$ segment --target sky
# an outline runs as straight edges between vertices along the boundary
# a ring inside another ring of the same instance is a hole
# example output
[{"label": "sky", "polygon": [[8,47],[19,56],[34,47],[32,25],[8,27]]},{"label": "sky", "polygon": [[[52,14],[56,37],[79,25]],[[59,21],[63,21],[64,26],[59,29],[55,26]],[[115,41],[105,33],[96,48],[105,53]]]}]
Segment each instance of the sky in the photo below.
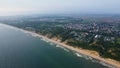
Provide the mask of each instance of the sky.
[{"label": "sky", "polygon": [[105,14],[103,13],[110,14],[120,14],[120,0],[0,0],[0,15],[9,15],[24,14],[36,14],[34,13],[41,14],[55,14],[53,13],[58,14],[56,13],[60,14],[58,13],[63,14],[61,13],[66,14],[75,14],[73,13],[78,14],[76,13],[80,14],[85,13],[91,14],[89,13],[94,14],[94,13],[97,14]]}]

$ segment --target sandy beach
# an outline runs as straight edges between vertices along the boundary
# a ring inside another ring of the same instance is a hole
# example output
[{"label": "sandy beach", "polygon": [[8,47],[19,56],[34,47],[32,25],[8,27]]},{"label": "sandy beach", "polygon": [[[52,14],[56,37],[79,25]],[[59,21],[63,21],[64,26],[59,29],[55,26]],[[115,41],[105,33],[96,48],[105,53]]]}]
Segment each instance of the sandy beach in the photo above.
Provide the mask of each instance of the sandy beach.
[{"label": "sandy beach", "polygon": [[[60,42],[53,39],[50,39],[44,36],[41,36],[41,35],[32,32],[32,34],[34,34],[35,36],[44,38],[45,39],[56,44],[63,46],[64,47],[82,54],[84,54],[91,57],[101,61],[105,63],[112,65],[112,66],[107,66],[111,68],[120,68],[120,62],[110,59],[100,57],[99,54],[96,51],[86,50],[86,49],[76,48],[65,44]],[[112,67],[113,66],[113,67]]]},{"label": "sandy beach", "polygon": [[66,48],[74,51],[79,53],[84,54],[91,57],[101,61],[110,65],[112,65],[107,67],[114,68],[120,68],[120,62],[118,61],[116,61],[112,59],[104,58],[100,57],[98,53],[95,51],[88,50],[80,48],[76,48],[65,44],[66,43],[60,43],[62,42],[55,40],[57,39],[50,39],[45,36],[40,35],[34,32],[25,30],[12,26],[11,26],[4,24],[0,24],[0,26],[3,26],[15,29],[19,31],[23,31],[22,32],[31,34],[33,36],[43,38],[48,41],[51,42],[55,43],[56,44],[60,45]]}]

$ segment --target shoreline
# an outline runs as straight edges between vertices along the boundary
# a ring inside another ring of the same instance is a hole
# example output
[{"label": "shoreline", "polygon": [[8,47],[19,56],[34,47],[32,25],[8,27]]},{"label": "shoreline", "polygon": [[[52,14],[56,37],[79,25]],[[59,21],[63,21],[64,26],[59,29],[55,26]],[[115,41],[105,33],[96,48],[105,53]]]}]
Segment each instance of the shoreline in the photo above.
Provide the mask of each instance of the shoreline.
[{"label": "shoreline", "polygon": [[[37,37],[42,38],[48,41],[59,45],[71,50],[76,52],[79,53],[89,56],[100,61],[109,65],[110,65],[111,68],[120,68],[120,62],[112,59],[104,58],[100,57],[97,53],[96,51],[89,50],[75,47],[68,45],[64,44],[66,43],[61,43],[61,42],[54,39],[50,39],[45,36],[39,34],[32,31],[28,31],[21,28],[20,28],[13,26],[1,23],[0,22],[0,27],[2,25],[3,26],[15,29],[21,31],[25,33],[28,33],[32,35],[33,36]],[[109,67],[109,66],[108,65],[108,67]]]}]

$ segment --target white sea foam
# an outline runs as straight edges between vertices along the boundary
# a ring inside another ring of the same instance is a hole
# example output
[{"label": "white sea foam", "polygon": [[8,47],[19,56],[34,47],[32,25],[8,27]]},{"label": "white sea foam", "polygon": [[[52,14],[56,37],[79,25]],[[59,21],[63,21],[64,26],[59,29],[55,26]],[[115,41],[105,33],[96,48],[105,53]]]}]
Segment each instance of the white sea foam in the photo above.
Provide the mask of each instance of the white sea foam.
[{"label": "white sea foam", "polygon": [[104,62],[98,60],[88,56],[84,56],[84,58],[93,62],[101,64],[104,66],[105,66],[109,68],[117,68],[113,66]]},{"label": "white sea foam", "polygon": [[41,40],[46,41],[44,38],[41,38]]},{"label": "white sea foam", "polygon": [[105,63],[101,61],[99,63],[103,65],[104,66],[106,66],[110,68],[117,68],[109,64]]},{"label": "white sea foam", "polygon": [[50,45],[54,45],[54,43],[50,42]]},{"label": "white sea foam", "polygon": [[83,57],[81,54],[77,53],[74,53],[79,57]]},{"label": "white sea foam", "polygon": [[68,52],[70,51],[66,48],[62,46],[57,44],[56,47],[58,47]]},{"label": "white sea foam", "polygon": [[77,53],[75,51],[76,56],[78,57],[82,57],[86,59],[87,60],[89,60],[96,63],[103,64],[101,65],[106,66],[110,68],[115,68],[115,67],[111,65],[101,61],[95,59],[91,57],[87,56],[83,54]]},{"label": "white sea foam", "polygon": [[[88,60],[91,60],[93,62],[99,63],[110,68],[117,68],[113,66],[104,62],[100,61],[88,56],[82,54],[76,53],[75,54],[79,57],[83,57]],[[14,27],[8,25],[2,24],[0,24],[0,26],[6,27],[10,27],[8,28],[14,29],[18,31],[21,31],[27,34],[27,35],[31,35],[35,37],[38,37],[38,35],[34,34],[31,32],[27,31]],[[56,47],[59,47],[65,50],[65,51],[69,52],[69,50],[64,47],[60,46],[61,45],[56,45]],[[43,38],[40,39],[47,42],[50,42],[51,45],[55,45],[53,43]]]}]

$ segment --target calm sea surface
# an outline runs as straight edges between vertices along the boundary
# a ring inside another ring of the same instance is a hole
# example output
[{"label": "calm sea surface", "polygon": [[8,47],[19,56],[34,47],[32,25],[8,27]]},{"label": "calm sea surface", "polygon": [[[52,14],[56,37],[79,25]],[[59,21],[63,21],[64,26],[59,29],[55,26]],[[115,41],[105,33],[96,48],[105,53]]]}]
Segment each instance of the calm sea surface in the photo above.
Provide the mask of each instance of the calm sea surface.
[{"label": "calm sea surface", "polygon": [[72,51],[69,50],[62,47],[60,47],[57,45],[49,42],[45,42],[45,41],[39,38],[35,37],[31,35],[15,29],[0,25],[0,68],[108,68],[101,64],[94,62],[93,62],[88,58],[84,58],[87,56],[77,54]]}]

